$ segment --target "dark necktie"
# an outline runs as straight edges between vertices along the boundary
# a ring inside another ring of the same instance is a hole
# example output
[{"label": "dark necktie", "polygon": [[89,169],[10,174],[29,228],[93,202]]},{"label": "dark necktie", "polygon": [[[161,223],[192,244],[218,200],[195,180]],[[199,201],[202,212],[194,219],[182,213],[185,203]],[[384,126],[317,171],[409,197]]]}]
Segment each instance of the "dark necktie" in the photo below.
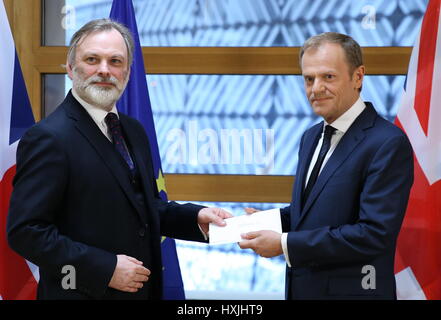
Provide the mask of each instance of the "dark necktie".
[{"label": "dark necktie", "polygon": [[115,113],[108,113],[106,117],[105,116],[105,121],[111,134],[114,146],[121,155],[127,164],[131,172],[135,171],[134,170],[134,164],[128,152],[124,139],[122,132],[122,128],[120,122],[120,121]]},{"label": "dark necktie", "polygon": [[305,204],[310,193],[319,175],[320,169],[322,165],[326,155],[329,150],[331,142],[331,138],[333,134],[336,129],[329,125],[326,125],[324,133],[323,142],[316,162],[311,173],[306,187],[303,193],[303,204]]}]

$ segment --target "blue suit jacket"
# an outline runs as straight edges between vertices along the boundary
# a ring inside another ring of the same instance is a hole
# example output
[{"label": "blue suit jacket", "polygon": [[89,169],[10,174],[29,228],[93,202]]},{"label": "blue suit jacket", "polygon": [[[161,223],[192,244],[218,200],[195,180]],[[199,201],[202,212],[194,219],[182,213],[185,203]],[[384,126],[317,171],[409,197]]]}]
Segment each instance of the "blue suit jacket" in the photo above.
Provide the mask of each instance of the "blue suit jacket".
[{"label": "blue suit jacket", "polygon": [[[323,127],[323,121],[305,132],[300,143],[298,166],[291,204],[282,210],[282,223],[284,232],[288,232],[287,245],[292,268],[287,268],[286,295],[288,299],[395,299],[394,258],[397,238],[404,216],[413,179],[413,151],[406,135],[396,126],[380,117],[370,103],[366,103],[366,108],[357,118],[342,138],[320,174],[305,204],[302,206],[301,200],[308,168],[315,148]],[[365,280],[371,285],[370,290],[361,284],[365,276]],[[372,266],[376,272],[370,267],[367,273],[363,266]]]},{"label": "blue suit jacket", "polygon": [[[164,235],[183,239],[204,241],[197,224],[197,213],[202,207],[190,204],[184,205],[162,201],[157,192],[153,171],[148,140],[142,125],[137,121],[120,113],[120,119],[127,143],[142,180],[145,205],[141,205],[131,184],[128,169],[123,159],[103,134],[83,107],[69,93],[64,101],[54,113],[31,128],[20,141],[17,153],[17,169],[8,217],[8,238],[11,248],[30,261],[39,266],[40,278],[38,289],[38,299],[143,299],[147,298],[160,299],[162,295],[162,274],[160,236]],[[125,293],[107,287],[114,272],[117,254],[125,254],[136,258],[151,270],[151,276],[144,288],[135,293]],[[63,277],[62,268],[66,265],[73,265],[76,271],[76,289],[63,289],[61,283]],[[148,286],[150,295],[146,290]]]}]

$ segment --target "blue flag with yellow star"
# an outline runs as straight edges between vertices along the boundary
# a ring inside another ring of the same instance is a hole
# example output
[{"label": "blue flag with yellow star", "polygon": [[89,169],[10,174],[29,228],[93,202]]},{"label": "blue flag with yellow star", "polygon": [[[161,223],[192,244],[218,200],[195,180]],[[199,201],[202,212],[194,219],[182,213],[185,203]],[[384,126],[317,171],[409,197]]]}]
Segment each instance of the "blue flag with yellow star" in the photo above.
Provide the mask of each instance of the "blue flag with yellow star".
[{"label": "blue flag with yellow star", "polygon": [[[167,196],[163,179],[161,163],[152,112],[146,79],[142,53],[135,16],[134,8],[131,0],[113,0],[110,18],[125,25],[132,33],[135,43],[134,54],[130,78],[124,93],[117,104],[118,110],[136,119],[141,122],[147,134],[149,139],[153,165],[159,193],[162,199],[167,200]],[[171,300],[185,299],[183,284],[174,239],[162,237],[163,286],[164,299]]]}]

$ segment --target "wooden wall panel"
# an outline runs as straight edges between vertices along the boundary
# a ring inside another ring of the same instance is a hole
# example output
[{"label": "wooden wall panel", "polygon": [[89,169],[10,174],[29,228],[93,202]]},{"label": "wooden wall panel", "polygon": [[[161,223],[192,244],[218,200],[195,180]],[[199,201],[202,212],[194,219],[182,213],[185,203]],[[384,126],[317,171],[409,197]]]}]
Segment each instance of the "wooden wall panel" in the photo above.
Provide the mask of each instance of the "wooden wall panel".
[{"label": "wooden wall panel", "polygon": [[262,202],[289,203],[291,200],[291,195],[294,178],[293,176],[266,176],[244,175],[208,175],[186,174],[166,174],[165,177],[168,196],[170,200],[185,201],[233,202]]},{"label": "wooden wall panel", "polygon": [[[292,75],[301,74],[298,59],[299,48],[287,47],[230,48],[226,47],[217,48],[209,47],[142,47],[145,64],[146,73],[155,74],[265,74]],[[399,75],[406,74],[412,48],[406,47],[365,47],[363,50],[367,74],[376,75]],[[42,47],[36,52],[35,61],[37,68],[44,73],[65,73],[65,69],[61,66],[66,63],[67,47]]]}]

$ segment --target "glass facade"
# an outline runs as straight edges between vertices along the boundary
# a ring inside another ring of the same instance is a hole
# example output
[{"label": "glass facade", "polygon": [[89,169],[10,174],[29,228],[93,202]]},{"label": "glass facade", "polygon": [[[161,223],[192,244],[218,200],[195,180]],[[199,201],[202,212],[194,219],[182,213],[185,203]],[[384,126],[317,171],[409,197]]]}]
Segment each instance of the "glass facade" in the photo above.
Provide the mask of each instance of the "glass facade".
[{"label": "glass facade", "polygon": [[[312,112],[304,92],[302,76],[244,75],[148,75],[147,78],[164,171],[170,173],[198,173],[294,175],[297,165],[297,152],[302,132],[321,120]],[[405,80],[405,76],[366,76],[363,85],[362,99],[373,103],[379,113],[392,121],[396,114]]]},{"label": "glass facade", "polygon": [[[307,0],[133,0],[142,46],[301,46],[309,36],[327,31],[335,31],[351,35],[363,46],[412,46],[413,42],[428,1],[424,0]],[[90,20],[109,16],[112,0],[46,0],[45,15],[53,19],[45,19],[45,45],[65,45],[77,29]],[[54,28],[54,18],[61,24]],[[60,32],[65,34],[60,39]]]},{"label": "glass facade", "polygon": [[[311,110],[305,95],[302,76],[244,75],[147,75],[148,86],[157,134],[163,170],[167,173],[294,175],[297,167],[297,152],[302,133],[320,120]],[[363,85],[362,98],[373,103],[378,112],[387,119],[392,121],[397,112],[406,76],[365,76]],[[46,99],[45,110],[47,115],[64,97],[64,93],[71,88],[69,77],[62,75],[46,75]],[[53,86],[58,86],[66,80],[65,90],[55,90]]]}]

